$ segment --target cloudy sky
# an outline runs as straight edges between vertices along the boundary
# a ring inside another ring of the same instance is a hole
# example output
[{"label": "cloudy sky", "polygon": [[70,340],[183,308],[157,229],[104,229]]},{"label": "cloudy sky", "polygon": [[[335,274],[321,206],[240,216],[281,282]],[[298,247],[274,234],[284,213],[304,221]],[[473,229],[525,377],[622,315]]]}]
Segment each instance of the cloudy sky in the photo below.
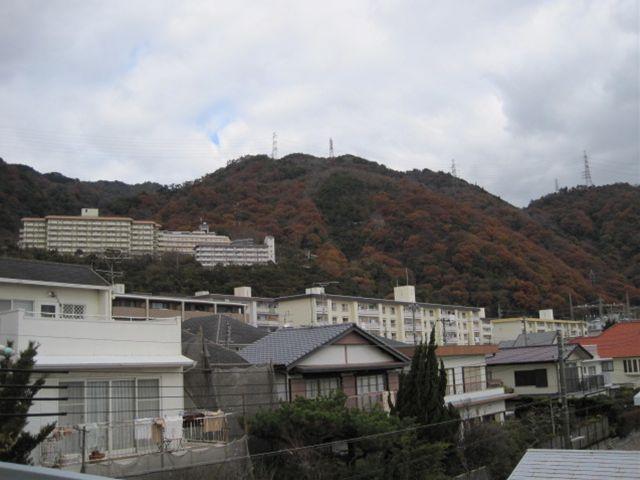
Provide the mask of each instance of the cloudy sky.
[{"label": "cloudy sky", "polygon": [[562,187],[580,183],[583,149],[589,153],[594,183],[640,182],[640,102],[639,1],[415,1],[263,1],[50,1],[3,0],[0,4],[0,154],[8,163],[25,163],[41,171],[58,171],[77,178],[176,183],[198,177],[224,165],[226,160],[246,154],[271,152],[272,132],[277,132],[280,155],[300,151],[326,157],[330,137],[334,140],[336,154],[351,153],[400,169],[422,168],[448,171],[454,158],[459,176],[519,205],[553,190],[555,178]]}]

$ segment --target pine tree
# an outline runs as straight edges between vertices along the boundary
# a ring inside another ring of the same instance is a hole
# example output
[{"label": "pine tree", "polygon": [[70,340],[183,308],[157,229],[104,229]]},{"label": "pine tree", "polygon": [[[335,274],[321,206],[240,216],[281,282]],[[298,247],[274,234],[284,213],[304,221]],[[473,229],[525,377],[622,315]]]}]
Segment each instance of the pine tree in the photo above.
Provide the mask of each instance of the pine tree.
[{"label": "pine tree", "polygon": [[420,437],[428,441],[452,441],[458,429],[459,422],[454,421],[460,418],[453,405],[445,405],[444,398],[446,394],[447,376],[442,362],[438,362],[436,354],[435,331],[432,330],[428,344],[420,343],[415,349],[409,372],[401,374],[397,399],[393,412],[403,419],[409,417],[424,425],[431,424],[440,424],[439,426],[423,428]]},{"label": "pine tree", "polygon": [[[14,361],[8,354],[0,362],[0,412],[7,414],[16,414],[16,416],[0,416],[0,461],[24,464],[31,464],[30,453],[50,434],[54,427],[53,423],[43,427],[36,435],[23,431],[29,418],[23,415],[28,413],[34,398],[45,381],[43,377],[31,382],[32,370],[35,364],[35,357],[37,353],[37,348],[34,343],[30,342],[28,348],[20,353],[18,358]],[[11,348],[13,343],[8,342],[7,346]]]}]

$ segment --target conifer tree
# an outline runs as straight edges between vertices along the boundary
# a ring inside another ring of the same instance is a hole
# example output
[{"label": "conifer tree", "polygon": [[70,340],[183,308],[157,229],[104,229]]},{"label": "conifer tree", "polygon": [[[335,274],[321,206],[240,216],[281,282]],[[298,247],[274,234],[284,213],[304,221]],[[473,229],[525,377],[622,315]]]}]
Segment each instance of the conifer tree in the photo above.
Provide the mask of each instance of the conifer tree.
[{"label": "conifer tree", "polygon": [[452,441],[458,429],[459,422],[454,421],[460,418],[453,406],[445,404],[444,398],[446,394],[447,376],[442,362],[438,362],[436,352],[435,331],[431,330],[429,344],[420,343],[415,349],[409,372],[401,374],[397,400],[393,410],[401,418],[409,417],[424,425],[431,424],[440,424],[436,426],[422,429],[421,438],[430,441]]},{"label": "conifer tree", "polygon": [[[31,463],[30,454],[52,431],[55,425],[54,423],[47,425],[34,435],[24,430],[28,420],[27,414],[32,404],[34,398],[45,381],[43,377],[31,382],[32,370],[35,364],[35,357],[37,353],[37,348],[34,343],[30,342],[26,350],[22,351],[15,360],[9,355],[4,356],[0,362],[0,411],[7,416],[0,416],[0,461],[24,464]],[[12,343],[7,341],[7,346],[11,349]]]}]

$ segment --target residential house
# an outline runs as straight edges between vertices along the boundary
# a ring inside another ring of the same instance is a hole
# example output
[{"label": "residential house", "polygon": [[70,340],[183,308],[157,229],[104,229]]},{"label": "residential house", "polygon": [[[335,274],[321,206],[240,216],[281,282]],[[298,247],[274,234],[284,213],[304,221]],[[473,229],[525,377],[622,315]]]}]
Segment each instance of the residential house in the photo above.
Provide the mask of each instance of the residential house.
[{"label": "residential house", "polygon": [[640,321],[630,321],[632,322],[617,323],[605,330],[598,336],[576,338],[573,342],[587,348],[591,346],[597,347],[597,352],[604,360],[601,367],[604,372],[610,374],[612,385],[627,385],[636,387],[640,386]]},{"label": "residential house", "polygon": [[182,326],[183,332],[187,332],[193,335],[198,335],[201,331],[205,340],[210,344],[220,345],[232,351],[237,351],[259,340],[268,334],[268,331],[255,327],[228,315],[220,314],[201,317],[197,317],[184,321]]},{"label": "residential house", "polygon": [[[518,395],[541,395],[556,396],[560,393],[559,374],[559,349],[557,344],[502,348],[487,358],[487,368],[489,379],[493,382],[498,382]],[[602,376],[585,376],[582,372],[582,361],[594,358],[587,350],[577,345],[566,345],[564,352],[567,392],[572,395],[577,396],[604,390],[604,382]]]},{"label": "residential house", "polygon": [[579,320],[568,320],[554,319],[553,310],[540,310],[538,318],[526,317],[527,316],[519,317],[491,319],[493,343],[513,340],[519,335],[523,333],[534,333],[562,331],[565,338],[569,338],[587,335],[587,322]]},{"label": "residential house", "polygon": [[308,288],[304,294],[276,298],[280,320],[290,326],[311,326],[334,325],[344,323],[353,323],[372,334],[409,343],[417,343],[428,338],[429,333],[435,328],[437,344],[467,345],[481,344],[488,339],[486,325],[483,325],[484,309],[475,307],[416,302],[415,287],[408,285],[394,288],[394,299],[385,299],[329,294],[321,287]]},{"label": "residential house", "polygon": [[[444,403],[450,403],[459,410],[462,420],[473,421],[486,421],[490,420],[503,421],[507,410],[506,401],[515,395],[506,393],[502,385],[493,384],[487,379],[486,364],[486,356],[497,351],[497,347],[493,345],[448,345],[436,347],[436,355],[442,362],[447,374],[447,389]],[[415,346],[406,344],[397,345],[393,347],[410,357],[413,356]]]},{"label": "residential house", "polygon": [[409,358],[354,324],[346,323],[332,326],[281,329],[270,334],[239,351],[240,355],[253,364],[273,364],[277,384],[284,386],[280,392],[280,400],[290,401],[297,397],[314,398],[340,390],[346,394],[348,405],[369,408],[377,404],[387,409],[389,399],[394,400],[398,387],[400,371],[409,364]]},{"label": "residential house", "polygon": [[[192,366],[193,362],[181,354],[181,326],[179,318],[149,318],[133,321],[115,319],[112,315],[111,286],[88,266],[5,258],[0,258],[0,343],[13,342],[15,350],[23,351],[31,341],[39,345],[35,368],[40,372],[46,372],[46,389],[41,390],[29,413],[37,415],[29,418],[27,429],[33,432],[53,421],[59,429],[32,456],[41,464],[63,466],[67,464],[78,466],[84,460],[104,459],[158,450],[159,446],[152,436],[142,437],[135,433],[136,420],[143,418],[164,418],[171,426],[171,433],[165,437],[165,449],[181,445],[183,401],[183,368]],[[59,401],[37,401],[38,397],[60,396]],[[149,420],[148,431],[153,428]],[[85,438],[83,455],[83,434]]]}]

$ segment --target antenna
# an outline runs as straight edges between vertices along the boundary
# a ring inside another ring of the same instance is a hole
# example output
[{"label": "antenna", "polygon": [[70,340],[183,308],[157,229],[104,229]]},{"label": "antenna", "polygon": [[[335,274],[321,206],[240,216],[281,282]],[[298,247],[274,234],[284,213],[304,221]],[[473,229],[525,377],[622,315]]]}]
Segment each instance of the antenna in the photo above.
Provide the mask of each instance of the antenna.
[{"label": "antenna", "polygon": [[453,177],[457,177],[457,172],[456,168],[455,159],[452,159],[451,164],[451,174]]},{"label": "antenna", "polygon": [[556,193],[559,192],[559,185],[557,177],[555,180],[555,191]]},{"label": "antenna", "polygon": [[333,159],[334,157],[335,159],[334,150],[334,146],[332,138],[330,138],[329,141],[329,158]]},{"label": "antenna", "polygon": [[271,158],[275,160],[276,159],[278,158],[278,154],[277,137],[277,133],[273,131],[272,140],[272,149]]},{"label": "antenna", "polygon": [[589,187],[593,187],[593,183],[590,170],[589,160],[586,152],[585,150],[583,155],[584,161],[584,166],[583,177],[585,184],[585,186]]}]

